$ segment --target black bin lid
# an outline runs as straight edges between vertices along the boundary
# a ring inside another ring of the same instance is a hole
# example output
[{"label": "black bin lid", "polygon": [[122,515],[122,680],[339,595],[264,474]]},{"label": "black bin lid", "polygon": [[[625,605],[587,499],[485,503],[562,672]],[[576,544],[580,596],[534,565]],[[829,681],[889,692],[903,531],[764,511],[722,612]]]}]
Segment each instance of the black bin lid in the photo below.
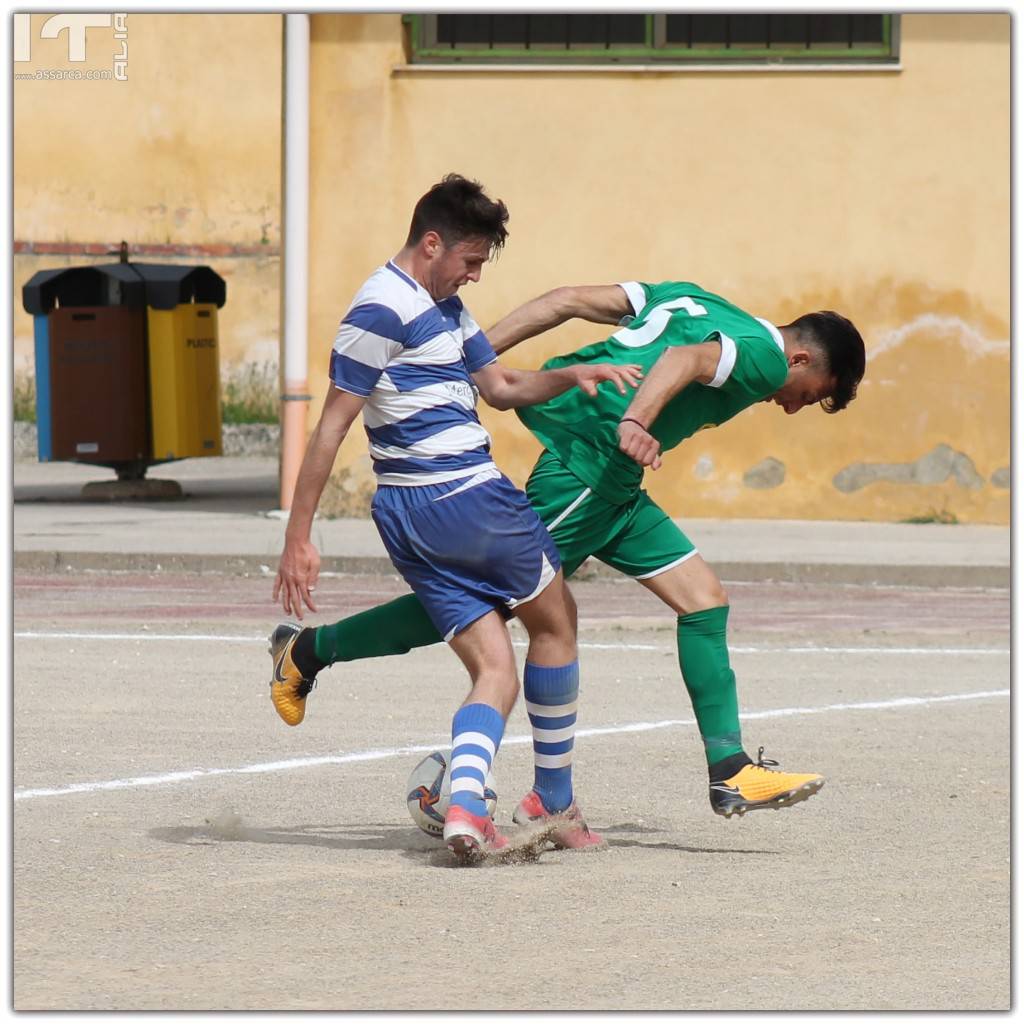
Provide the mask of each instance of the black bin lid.
[{"label": "black bin lid", "polygon": [[201,303],[213,303],[220,309],[226,302],[226,284],[223,278],[207,266],[183,266],[168,264],[140,263],[132,262],[113,266],[127,266],[136,272],[144,282],[147,305],[157,309],[172,309],[176,306],[192,302]]},{"label": "black bin lid", "polygon": [[226,302],[226,284],[223,278],[207,266],[185,266],[126,262],[38,271],[23,287],[23,307],[32,315],[48,314],[58,302],[62,306],[90,307],[111,305],[139,307],[147,305],[157,309],[172,309],[179,305],[190,303],[213,303],[220,309]]},{"label": "black bin lid", "polygon": [[48,314],[56,305],[81,307],[116,306],[142,307],[146,304],[145,285],[138,275],[125,271],[129,264],[114,264],[99,266],[82,266],[40,271],[33,275],[23,287],[23,307],[32,315]]}]

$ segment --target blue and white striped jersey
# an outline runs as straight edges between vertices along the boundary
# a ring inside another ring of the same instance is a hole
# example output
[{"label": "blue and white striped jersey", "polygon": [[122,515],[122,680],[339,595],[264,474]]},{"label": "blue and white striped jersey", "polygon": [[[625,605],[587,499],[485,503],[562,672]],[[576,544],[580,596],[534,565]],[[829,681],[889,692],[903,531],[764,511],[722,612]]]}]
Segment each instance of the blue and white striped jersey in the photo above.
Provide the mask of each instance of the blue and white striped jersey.
[{"label": "blue and white striped jersey", "polygon": [[362,416],[379,485],[416,486],[439,483],[474,475],[494,465],[490,455],[490,437],[475,412],[477,393],[470,376],[498,358],[487,339],[456,295],[437,303],[422,286],[391,262],[376,270],[360,289],[339,326],[331,355],[330,374],[334,386],[367,399]]}]

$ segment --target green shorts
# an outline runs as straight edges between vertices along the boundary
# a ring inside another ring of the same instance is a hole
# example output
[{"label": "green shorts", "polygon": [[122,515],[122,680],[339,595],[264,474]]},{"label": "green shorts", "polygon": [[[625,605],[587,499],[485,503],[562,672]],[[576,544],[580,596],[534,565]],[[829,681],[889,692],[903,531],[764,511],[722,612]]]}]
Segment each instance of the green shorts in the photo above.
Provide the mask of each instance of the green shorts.
[{"label": "green shorts", "polygon": [[565,577],[571,576],[585,559],[591,556],[632,578],[643,579],[662,573],[696,554],[696,548],[665,512],[642,490],[626,504],[614,505],[604,500],[568,471],[555,455],[545,449],[534,468],[525,488],[530,503],[546,526],[559,551]]}]

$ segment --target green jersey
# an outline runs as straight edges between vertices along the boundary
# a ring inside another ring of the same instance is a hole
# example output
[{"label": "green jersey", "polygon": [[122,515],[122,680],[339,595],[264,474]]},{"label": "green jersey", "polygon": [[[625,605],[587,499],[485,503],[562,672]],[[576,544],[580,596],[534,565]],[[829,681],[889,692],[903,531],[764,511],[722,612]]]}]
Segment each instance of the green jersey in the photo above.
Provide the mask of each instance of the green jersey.
[{"label": "green jersey", "polygon": [[[666,348],[718,340],[722,351],[715,377],[709,384],[692,383],[670,400],[649,429],[665,453],[701,429],[721,425],[744,409],[776,392],[786,380],[788,369],[781,334],[772,324],[749,314],[716,295],[688,282],[665,282],[655,285],[630,282],[622,284],[637,316],[605,340],[545,362],[544,370],[582,363],[640,364],[646,375]],[[640,487],[644,468],[618,449],[617,426],[634,394],[621,395],[613,382],[600,384],[598,398],[591,398],[576,387],[543,403],[516,410],[521,420],[570,472],[606,500],[618,505],[631,499]]]}]

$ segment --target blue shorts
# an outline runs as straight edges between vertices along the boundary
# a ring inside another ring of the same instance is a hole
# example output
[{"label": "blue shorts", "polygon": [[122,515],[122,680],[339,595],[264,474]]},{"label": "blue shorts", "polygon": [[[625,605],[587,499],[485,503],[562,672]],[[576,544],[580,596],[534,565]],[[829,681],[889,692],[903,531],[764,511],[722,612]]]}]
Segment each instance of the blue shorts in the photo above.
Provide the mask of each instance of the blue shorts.
[{"label": "blue shorts", "polygon": [[469,486],[465,480],[415,487],[379,486],[372,503],[371,514],[394,566],[417,595],[445,642],[492,610],[507,611],[538,596],[554,578],[561,564],[558,552],[545,527],[523,493],[494,468],[481,473],[487,479]]}]

